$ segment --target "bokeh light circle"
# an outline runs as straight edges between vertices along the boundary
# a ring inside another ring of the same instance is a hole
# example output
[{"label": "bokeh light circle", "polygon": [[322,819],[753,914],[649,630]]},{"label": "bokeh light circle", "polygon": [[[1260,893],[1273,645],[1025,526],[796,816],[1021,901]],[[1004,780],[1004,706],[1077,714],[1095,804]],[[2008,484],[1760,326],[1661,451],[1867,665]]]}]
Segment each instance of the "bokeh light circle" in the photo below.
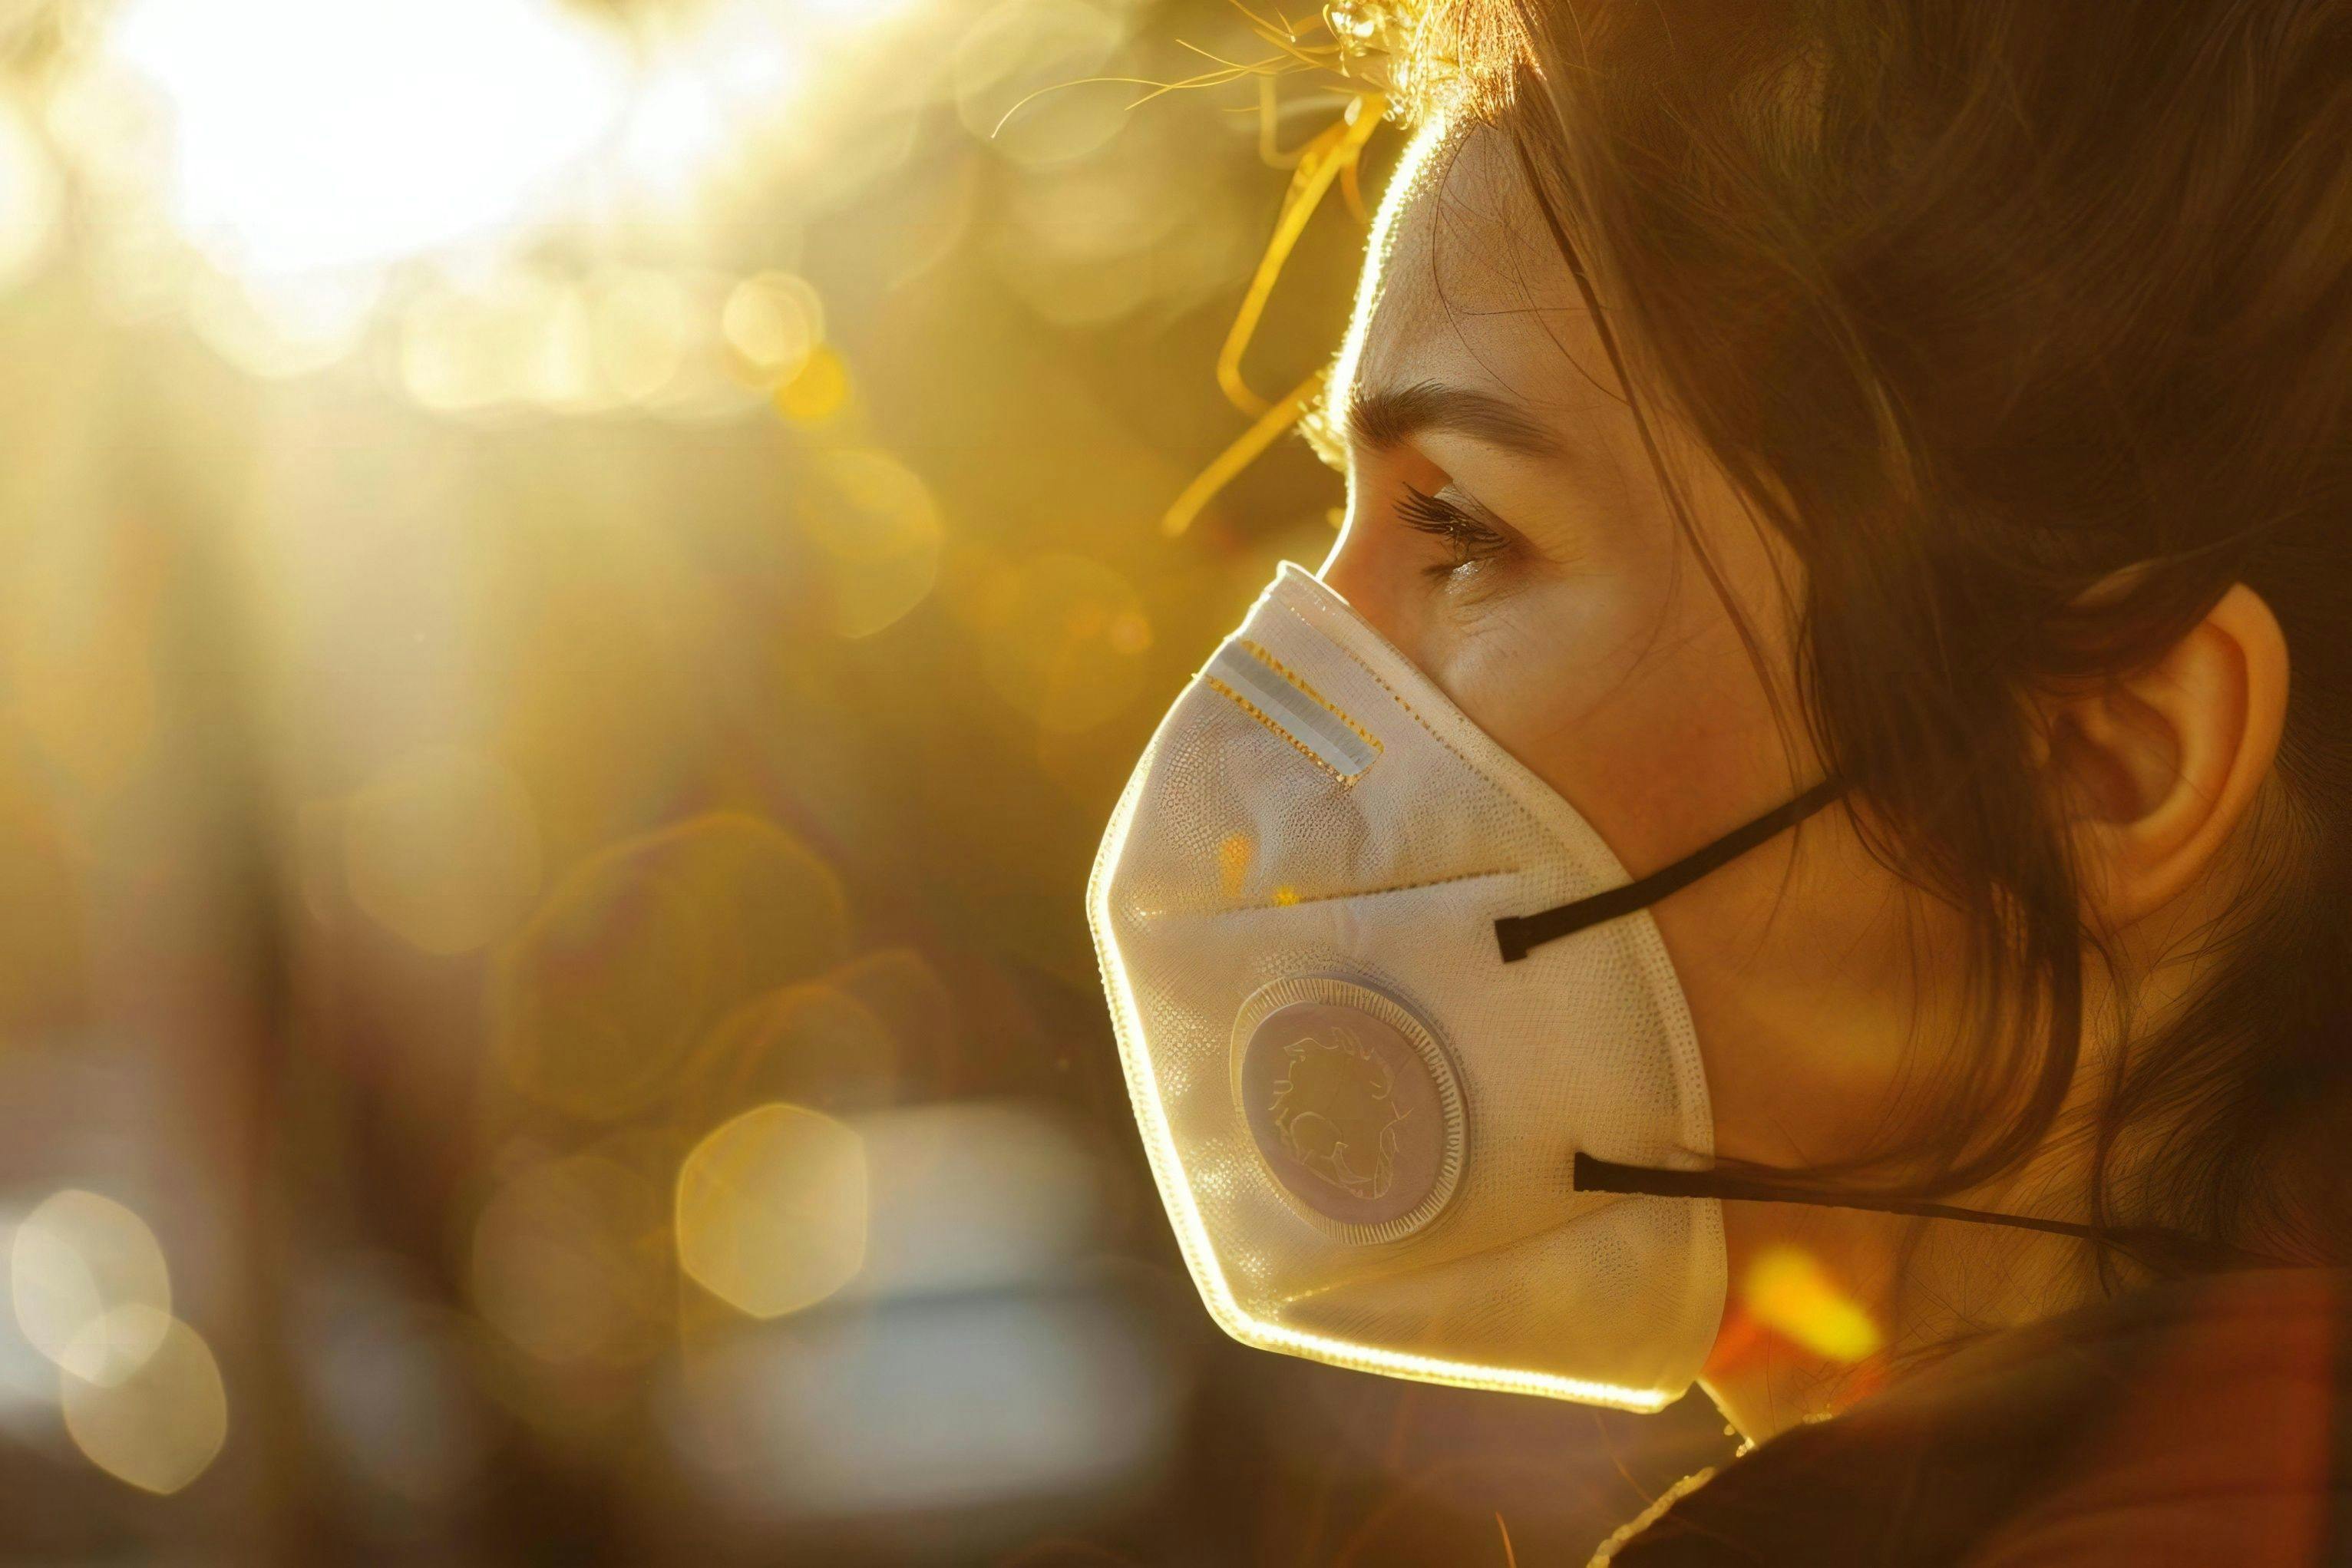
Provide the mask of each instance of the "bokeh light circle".
[{"label": "bokeh light circle", "polygon": [[867,637],[899,620],[928,596],[937,581],[944,531],[938,503],[929,486],[903,464],[881,450],[856,448],[828,453],[821,462],[822,479],[802,508],[803,529],[821,548],[829,570],[835,630],[849,638]]},{"label": "bokeh light circle", "polygon": [[1152,643],[1152,630],[1139,594],[1123,576],[1103,562],[1073,554],[1050,551],[992,578],[969,601],[969,611],[982,637],[984,672],[998,694],[1051,734],[1074,734],[1097,727],[1126,710],[1141,692],[1145,653]]},{"label": "bokeh light circle", "polygon": [[63,1378],[61,1406],[65,1426],[74,1444],[92,1464],[131,1486],[160,1495],[181,1490],[206,1469],[226,1442],[228,1418],[226,1394],[220,1370],[209,1347],[194,1330],[154,1307],[129,1304],[89,1324],[77,1340],[76,1359],[94,1358],[105,1353],[81,1350],[81,1341],[95,1339],[110,1346],[132,1342],[150,1342],[153,1348],[134,1369],[104,1383],[68,1375]]},{"label": "bokeh light circle", "polygon": [[79,1189],[66,1189],[48,1197],[17,1225],[10,1249],[10,1291],[18,1325],[28,1343],[75,1378],[102,1385],[119,1382],[137,1370],[162,1343],[172,1303],[168,1267],[153,1233],[133,1211],[109,1197]]},{"label": "bokeh light circle", "polygon": [[1011,162],[1036,168],[1066,163],[1097,152],[1129,123],[1128,96],[1115,85],[1087,80],[1102,73],[1121,45],[1124,28],[1117,16],[1082,0],[1005,0],[974,20],[959,46],[952,68],[958,110],[967,129]]},{"label": "bokeh light circle", "polygon": [[473,1301],[486,1321],[509,1341],[540,1361],[558,1365],[629,1364],[651,1354],[653,1328],[663,1313],[664,1235],[659,1194],[627,1167],[598,1155],[582,1155],[530,1164],[509,1178],[485,1205],[475,1228],[471,1254]]},{"label": "bokeh light circle", "polygon": [[703,816],[604,851],[563,878],[504,951],[495,998],[498,1050],[514,1085],[529,1098],[589,1121],[614,1121],[679,1091],[678,1068],[727,1012],[779,988],[824,972],[846,956],[847,914],[840,882],[829,866],[793,836],[758,818],[724,812]]},{"label": "bokeh light circle", "polygon": [[774,1318],[820,1302],[849,1282],[864,1265],[868,1218],[868,1180],[864,1143],[853,1129],[819,1112],[789,1103],[771,1103],[739,1115],[712,1132],[689,1154],[678,1175],[675,1228],[680,1263],[686,1273],[714,1295],[754,1318]]},{"label": "bokeh light circle", "polygon": [[730,291],[722,308],[721,329],[728,342],[755,381],[774,386],[798,375],[824,337],[823,307],[813,287],[793,274],[765,272],[740,280]]}]

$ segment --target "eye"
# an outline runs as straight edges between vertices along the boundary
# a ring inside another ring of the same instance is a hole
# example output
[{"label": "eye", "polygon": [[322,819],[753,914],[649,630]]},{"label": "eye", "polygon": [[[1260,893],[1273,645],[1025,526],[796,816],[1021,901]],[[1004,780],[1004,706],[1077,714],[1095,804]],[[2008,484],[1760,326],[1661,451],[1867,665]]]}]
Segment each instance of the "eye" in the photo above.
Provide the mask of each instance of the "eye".
[{"label": "eye", "polygon": [[1510,538],[1456,503],[1408,484],[1403,485],[1404,498],[1396,505],[1396,516],[1405,526],[1441,540],[1447,549],[1444,559],[1423,570],[1432,578],[1444,578],[1509,552]]}]

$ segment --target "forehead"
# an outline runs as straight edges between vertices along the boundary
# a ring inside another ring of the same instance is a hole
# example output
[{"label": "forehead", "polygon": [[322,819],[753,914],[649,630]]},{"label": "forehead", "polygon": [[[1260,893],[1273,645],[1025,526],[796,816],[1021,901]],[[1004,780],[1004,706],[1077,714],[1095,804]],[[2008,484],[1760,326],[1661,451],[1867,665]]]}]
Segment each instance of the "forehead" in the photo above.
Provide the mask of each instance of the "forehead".
[{"label": "forehead", "polygon": [[1546,422],[1578,422],[1622,399],[1581,293],[1561,255],[1509,143],[1500,132],[1475,123],[1433,125],[1418,136],[1384,199],[1340,369],[1345,391],[1389,388],[1428,381],[1469,386],[1520,402]]}]

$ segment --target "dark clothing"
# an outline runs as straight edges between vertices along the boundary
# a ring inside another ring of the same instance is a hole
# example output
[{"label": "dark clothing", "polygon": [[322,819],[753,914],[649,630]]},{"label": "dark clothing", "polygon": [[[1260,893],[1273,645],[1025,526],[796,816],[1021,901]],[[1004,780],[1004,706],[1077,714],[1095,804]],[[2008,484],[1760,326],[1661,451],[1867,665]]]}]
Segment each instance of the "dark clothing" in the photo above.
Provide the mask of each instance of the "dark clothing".
[{"label": "dark clothing", "polygon": [[1953,1564],[1974,1568],[2076,1568],[2082,1564],[2268,1568],[2352,1563],[2352,1445],[2336,1414],[2352,1385],[2352,1272],[2272,1269],[2142,1290],[2042,1323],[1990,1336],[1838,1415],[1776,1436],[1681,1497],[1615,1550],[1614,1568],[1715,1568],[1733,1564]]}]

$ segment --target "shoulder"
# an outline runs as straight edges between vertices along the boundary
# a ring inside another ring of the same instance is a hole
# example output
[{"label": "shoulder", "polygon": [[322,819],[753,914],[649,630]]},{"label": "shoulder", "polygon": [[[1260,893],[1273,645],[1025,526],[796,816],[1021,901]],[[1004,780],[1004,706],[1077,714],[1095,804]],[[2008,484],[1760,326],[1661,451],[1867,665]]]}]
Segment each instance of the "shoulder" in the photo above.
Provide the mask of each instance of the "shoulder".
[{"label": "shoulder", "polygon": [[2352,1391],[2352,1278],[2311,1269],[2227,1276],[2143,1291],[1987,1341],[1832,1419],[1784,1433],[1683,1496],[1612,1549],[1620,1568],[1840,1561],[1968,1563],[1973,1568],[2047,1568],[2092,1563],[2296,1565],[2331,1562],[2352,1543],[2351,1443],[2337,1454],[2336,1411]]}]

